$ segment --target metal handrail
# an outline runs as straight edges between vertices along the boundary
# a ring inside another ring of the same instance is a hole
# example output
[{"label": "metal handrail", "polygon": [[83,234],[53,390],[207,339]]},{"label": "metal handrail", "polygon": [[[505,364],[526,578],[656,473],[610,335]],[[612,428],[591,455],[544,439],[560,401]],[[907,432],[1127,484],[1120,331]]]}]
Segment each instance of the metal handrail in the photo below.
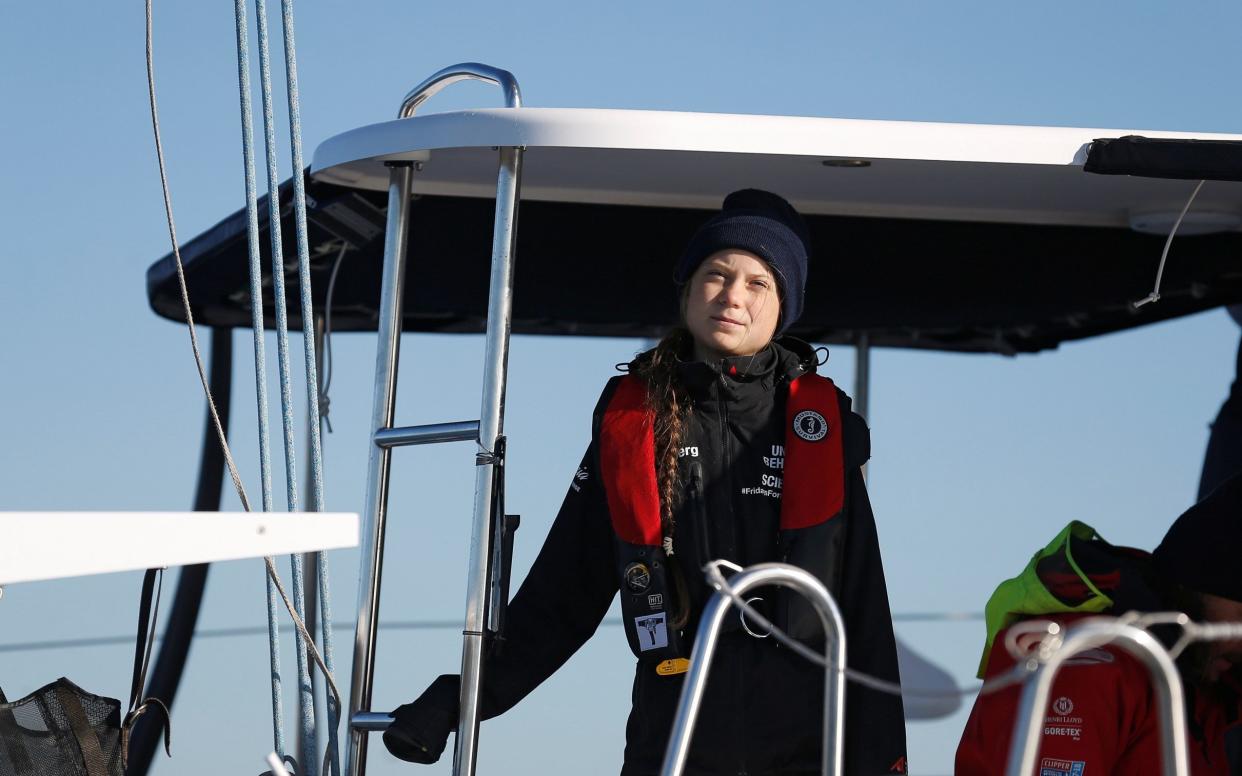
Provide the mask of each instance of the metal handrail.
[{"label": "metal handrail", "polygon": [[403,100],[397,118],[411,118],[418,108],[427,100],[443,89],[455,83],[465,80],[478,80],[496,84],[504,91],[506,107],[513,108],[521,107],[521,92],[515,77],[509,71],[479,63],[468,62],[456,64],[445,68],[432,75],[409,92]]},{"label": "metal handrail", "polygon": [[[1161,717],[1161,755],[1163,776],[1190,776],[1186,743],[1185,699],[1180,676],[1170,655],[1150,633],[1131,624],[1094,618],[1070,627],[1060,644],[1050,645],[1047,655],[1040,655],[1041,664],[1024,684],[1018,715],[1014,728],[1006,772],[1007,776],[1030,776],[1035,767],[1044,724],[1044,711],[1047,707],[1054,677],[1063,665],[1080,652],[1109,645],[1118,646],[1138,658],[1151,673]],[[1021,739],[1021,746],[1014,745]]]},{"label": "metal handrail", "polygon": [[[397,445],[475,439],[477,444],[473,531],[471,538],[463,640],[459,721],[453,768],[453,776],[473,776],[476,767],[485,630],[486,597],[490,588],[488,563],[491,553],[493,493],[498,484],[496,446],[502,436],[512,311],[513,277],[523,148],[498,148],[497,192],[492,251],[482,397],[479,420],[408,428],[393,428],[413,173],[422,169],[407,162],[390,162],[389,201],[384,254],[372,421],[373,435],[368,466],[368,484],[360,577],[350,708],[350,737],[346,776],[364,776],[369,732],[384,729],[388,716],[371,711],[377,628],[392,450]],[[508,107],[521,107],[521,95],[515,78],[507,71],[476,63],[465,63],[442,69],[411,91],[403,101],[399,118],[409,118],[423,102],[453,82],[470,79],[494,82],[504,90]]]},{"label": "metal handrail", "polygon": [[[408,239],[409,206],[412,188],[413,168],[409,162],[391,163],[377,340],[372,429],[391,428],[394,419]],[[390,475],[391,448],[372,443],[369,450],[366,500],[361,544],[357,618],[353,656],[350,701],[347,719],[353,720],[358,712],[369,712],[371,708]],[[369,739],[364,730],[351,726],[345,773],[349,776],[363,776]]]},{"label": "metal handrail", "polygon": [[503,427],[512,308],[513,286],[523,149],[503,146],[499,151],[499,165],[486,331],[482,399],[479,420],[473,528],[471,533],[459,703],[459,714],[453,772],[453,776],[474,776],[477,756],[479,723],[481,719],[481,695],[487,600],[490,591],[489,564],[493,531],[493,499],[498,480],[497,442],[503,433]]},{"label": "metal handrail", "polygon": [[382,428],[375,431],[373,439],[377,446],[387,448],[403,446],[430,444],[457,441],[469,441],[477,438],[479,426],[478,421],[459,421],[457,422],[439,423],[405,427]]},{"label": "metal handrail", "polygon": [[389,714],[385,712],[366,712],[360,711],[352,714],[350,718],[350,725],[352,729],[376,732],[385,730],[393,723],[393,717]]},{"label": "metal handrail", "polygon": [[[825,698],[823,768],[825,776],[843,774],[845,687],[843,672],[846,662],[845,626],[837,605],[823,584],[810,573],[800,568],[780,563],[765,563],[746,568],[728,581],[734,595],[741,596],[754,587],[777,585],[792,588],[808,598],[823,624],[825,635],[825,659],[829,667],[825,672]],[[704,610],[691,658],[690,672],[682,689],[677,712],[661,770],[662,776],[680,776],[684,768],[690,742],[723,621],[734,601],[725,591],[717,591]]]}]

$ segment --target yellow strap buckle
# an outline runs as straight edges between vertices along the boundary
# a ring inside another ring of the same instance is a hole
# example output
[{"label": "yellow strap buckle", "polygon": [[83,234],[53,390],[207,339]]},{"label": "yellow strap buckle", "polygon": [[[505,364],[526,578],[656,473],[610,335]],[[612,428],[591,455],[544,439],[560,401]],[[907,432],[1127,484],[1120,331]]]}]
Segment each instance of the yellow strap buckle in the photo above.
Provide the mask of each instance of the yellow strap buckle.
[{"label": "yellow strap buckle", "polygon": [[656,671],[658,675],[665,676],[675,675],[685,673],[689,670],[690,662],[687,658],[677,658],[662,661],[656,667]]}]

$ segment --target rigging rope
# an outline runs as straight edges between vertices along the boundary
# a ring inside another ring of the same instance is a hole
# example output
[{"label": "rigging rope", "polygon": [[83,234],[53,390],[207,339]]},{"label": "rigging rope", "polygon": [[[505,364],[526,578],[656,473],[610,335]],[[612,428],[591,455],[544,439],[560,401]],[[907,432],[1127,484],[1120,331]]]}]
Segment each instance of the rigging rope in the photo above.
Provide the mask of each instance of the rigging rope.
[{"label": "rigging rope", "polygon": [[223,447],[225,461],[232,481],[246,511],[251,511],[237,467],[231,454],[215,403],[212,398],[197,336],[185,282],[184,267],[180,255],[162,145],[154,80],[152,20],[152,0],[146,0],[146,61],[149,99],[156,151],[166,217],[179,285],[182,291],[182,302],[192,349],[200,381],[207,399],[209,411],[218,437]]},{"label": "rigging rope", "polygon": [[[911,688],[843,666],[836,666],[825,656],[791,637],[763,616],[733,589],[720,571],[721,567],[742,572],[741,567],[728,561],[718,560],[707,563],[704,570],[710,585],[729,598],[731,603],[751,621],[763,628],[779,643],[824,670],[839,670],[848,680],[886,694],[931,699],[990,694],[1023,682],[1059,647],[1062,641],[1062,625],[1051,620],[1039,619],[1017,622],[1006,631],[1004,646],[1017,663],[1008,670],[977,685],[946,690]],[[1119,624],[1146,629],[1156,625],[1176,625],[1183,629],[1182,635],[1169,652],[1175,660],[1190,643],[1198,641],[1236,640],[1242,636],[1242,623],[1195,623],[1185,613],[1175,612],[1137,613],[1130,612],[1117,617],[1104,617]]]},{"label": "rigging rope", "polygon": [[[235,0],[235,23],[237,39],[239,90],[248,227],[248,250],[258,423],[260,464],[263,511],[270,512],[273,508],[264,333],[262,270],[259,248],[257,193],[253,147],[253,131],[248,40],[249,36],[245,0]],[[283,757],[286,753],[284,737],[282,680],[280,667],[279,634],[275,585],[269,576],[266,582],[266,606],[269,634],[269,654],[272,682],[273,732],[275,748]]]},{"label": "rigging rope", "polygon": [[[194,359],[212,420],[233,485],[244,510],[253,511],[225,433],[209,386],[198,340],[177,238],[159,121],[155,84],[153,50],[153,0],[145,0],[145,40],[147,84],[154,139],[166,218],[182,303]],[[244,0],[234,0],[238,36],[239,82],[241,94],[244,152],[249,159],[246,164],[248,209],[252,212],[253,234],[257,236],[257,203],[253,197],[254,183],[248,73],[247,29]],[[277,594],[283,600],[296,629],[301,635],[318,667],[322,670],[336,706],[340,708],[341,696],[333,676],[308,633],[304,623],[285,590],[271,558],[267,557],[265,561],[270,603]],[[257,284],[253,271],[259,264],[252,261],[252,307],[255,311],[256,373],[256,390],[265,399],[262,332],[261,268]],[[279,692],[279,667],[277,645],[278,624],[269,610],[269,642],[272,646],[274,735],[277,751],[283,752],[283,730],[280,724],[281,700]],[[270,477],[264,477],[264,498],[266,511],[270,511]],[[266,429],[266,402],[260,406],[260,429]],[[265,446],[261,444],[261,469],[268,473]],[[257,254],[257,238],[250,241],[253,254]]]},{"label": "rigging rope", "polygon": [[324,346],[323,369],[321,375],[321,386],[319,390],[319,402],[320,414],[327,426],[329,433],[333,430],[329,416],[330,412],[330,403],[329,392],[332,380],[333,362],[332,339],[332,304],[338,275],[345,255],[350,246],[347,242],[343,244],[333,264],[328,281],[324,307],[324,329],[323,340]]},{"label": "rigging rope", "polygon": [[850,681],[886,694],[930,699],[955,698],[976,694],[989,694],[1022,682],[1037,667],[1028,661],[1019,660],[1010,670],[976,685],[948,690],[904,687],[899,683],[883,679],[847,667],[833,665],[827,657],[791,637],[762,615],[734,590],[720,571],[721,566],[740,572],[742,568],[728,561],[717,560],[708,563],[704,569],[710,585],[729,598],[732,604],[744,613],[747,621],[752,621],[782,645],[817,666],[829,670],[839,671]]},{"label": "rigging rope", "polygon": [[[269,233],[271,249],[271,277],[276,324],[281,410],[285,463],[286,500],[288,512],[298,511],[298,481],[296,451],[297,438],[291,383],[284,257],[281,229],[279,178],[272,93],[269,38],[265,0],[255,0],[266,167],[268,187]],[[314,697],[313,683],[310,677],[306,647],[300,630],[295,651],[302,742],[308,752],[316,752]],[[293,607],[300,617],[305,617],[304,572],[302,556],[295,553],[290,556]],[[316,757],[303,757],[308,776],[315,776]],[[301,169],[296,169],[294,178],[301,175]]]},{"label": "rigging rope", "polygon": [[1163,248],[1152,293],[1142,299],[1132,303],[1132,307],[1136,310],[1149,303],[1157,302],[1161,297],[1160,291],[1169,250],[1172,242],[1184,218],[1206,180],[1199,180],[1194,189],[1171,228]]},{"label": "rigging rope", "polygon": [[[323,512],[324,496],[322,463],[321,414],[319,406],[319,383],[315,346],[313,302],[307,228],[306,198],[301,136],[300,98],[298,86],[293,8],[293,0],[281,0],[291,156],[294,186],[295,235],[297,244],[306,383],[308,406],[312,482],[312,511]],[[334,649],[331,624],[330,592],[327,557],[322,551],[315,554],[319,597],[323,656],[329,676],[334,670]],[[328,699],[329,738],[326,756],[331,765],[334,776],[340,776],[337,730],[341,706]]]},{"label": "rigging rope", "polygon": [[[179,250],[160,129],[155,85],[153,51],[153,1],[145,0],[145,46],[148,93],[154,138],[166,218],[186,322],[196,367],[229,474],[244,509],[248,512],[252,509],[230,448],[209,386],[198,340],[187,289],[183,263]],[[276,648],[274,599],[275,591],[269,579],[268,590],[269,640],[274,645],[271,650],[274,721],[274,741],[278,751],[284,752],[281,711],[279,652]],[[248,68],[242,65],[245,40],[243,30],[245,9],[243,0],[236,0],[239,30],[239,78],[248,86]],[[266,416],[261,412],[259,421],[261,470],[266,474],[268,467]],[[256,374],[264,374],[261,328],[255,334]],[[253,167],[247,165],[247,201],[251,207],[254,186]],[[270,509],[270,480],[264,476],[264,506]],[[249,115],[249,88],[242,88],[243,115]],[[265,385],[258,381],[256,388],[265,399]],[[262,320],[260,295],[257,316]],[[249,130],[249,124],[243,121],[243,133]],[[252,260],[252,272],[258,262]],[[258,245],[253,239],[250,245]]]},{"label": "rigging rope", "polygon": [[[134,642],[132,634],[124,635],[0,643],[0,653],[117,645],[128,645]],[[461,619],[442,620],[409,620],[385,621],[376,626],[381,630],[387,631],[418,630],[461,630]],[[959,623],[981,620],[981,616],[957,612],[940,613],[899,613],[892,615],[893,622],[926,622],[933,621]],[[228,638],[261,635],[266,633],[266,628],[250,627],[197,628],[194,633],[194,639]],[[335,630],[352,631],[356,624],[353,620],[333,622],[331,627]],[[605,618],[599,625],[606,628],[621,627],[626,623],[620,618]],[[293,631],[294,625],[281,626],[281,631]],[[157,634],[157,641],[164,639]]]}]

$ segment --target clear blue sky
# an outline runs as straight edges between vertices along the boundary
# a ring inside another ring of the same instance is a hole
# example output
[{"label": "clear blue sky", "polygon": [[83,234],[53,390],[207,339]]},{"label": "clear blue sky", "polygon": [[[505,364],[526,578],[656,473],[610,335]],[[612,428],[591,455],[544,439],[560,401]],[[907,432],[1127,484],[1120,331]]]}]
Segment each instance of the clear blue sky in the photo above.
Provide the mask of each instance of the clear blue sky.
[{"label": "clear blue sky", "polygon": [[[338,131],[391,117],[406,89],[444,64],[477,59],[516,73],[528,105],[647,108],[846,117],[1242,132],[1242,108],[1233,93],[1242,58],[1236,43],[1242,10],[1236,3],[809,3],[640,3],[301,3],[297,25],[306,151]],[[0,14],[0,138],[6,150],[0,197],[8,271],[0,282],[0,509],[187,509],[200,443],[202,405],[184,328],[155,317],[145,302],[144,269],[168,250],[146,105],[141,3],[8,3]],[[979,610],[992,588],[1071,517],[1088,520],[1114,541],[1149,547],[1193,497],[1208,424],[1227,391],[1239,329],[1220,311],[1018,359],[880,351],[873,364],[871,483],[895,611]],[[186,240],[243,204],[232,3],[156,3],[156,51],[162,120],[180,234]],[[519,575],[532,560],[588,438],[589,411],[612,365],[636,351],[638,341],[515,339],[509,408],[511,506],[524,515],[517,554]],[[631,668],[620,634],[606,630],[516,711],[483,727],[481,774],[614,773],[619,765]],[[470,446],[398,453],[382,616],[387,619],[456,619],[461,613],[473,467]],[[174,759],[155,773],[258,772],[270,744],[266,649],[262,637],[199,642],[174,713]],[[133,626],[139,578],[129,574],[10,587],[0,601],[0,642],[126,634]],[[368,335],[338,336],[331,419],[337,432],[326,437],[328,507],[361,510],[375,341]],[[476,417],[478,397],[458,384],[479,373],[479,338],[407,336],[402,373],[404,423]],[[107,648],[0,654],[0,684],[12,698],[64,674],[99,694],[125,695],[130,647]],[[438,673],[456,670],[459,648],[453,632],[385,632],[380,645],[377,708],[405,702]],[[257,561],[214,567],[202,619],[204,627],[262,625],[263,582]],[[968,682],[982,642],[981,625],[900,625],[900,636]],[[252,385],[245,334],[239,334],[233,440],[250,489],[257,488]],[[964,714],[910,727],[913,773],[947,773]],[[349,621],[355,605],[356,551],[331,555],[336,618]],[[493,91],[469,85],[435,100],[441,109],[498,104]],[[838,347],[827,370],[845,386],[852,384],[852,353]],[[407,772],[381,752],[373,756],[371,774]],[[347,666],[352,629],[338,635],[339,663]],[[294,669],[286,637],[286,675]]]}]

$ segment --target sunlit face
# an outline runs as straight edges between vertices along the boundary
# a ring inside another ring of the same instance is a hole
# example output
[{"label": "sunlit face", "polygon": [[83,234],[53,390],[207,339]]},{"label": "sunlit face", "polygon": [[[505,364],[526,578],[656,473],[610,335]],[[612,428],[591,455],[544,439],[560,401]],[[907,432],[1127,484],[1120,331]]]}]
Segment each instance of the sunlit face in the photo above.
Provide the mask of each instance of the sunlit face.
[{"label": "sunlit face", "polygon": [[[1222,675],[1230,671],[1233,667],[1242,663],[1242,641],[1216,641],[1206,642],[1206,663],[1204,667],[1204,678],[1210,682],[1219,680]],[[1242,602],[1232,600],[1209,594],[1202,594],[1202,617],[1207,622],[1242,622]]]},{"label": "sunlit face", "polygon": [[769,265],[755,254],[745,250],[727,249],[716,252],[702,262],[688,282],[684,310],[684,321],[694,340],[696,359],[712,360],[724,357],[751,355],[763,349],[773,338],[780,316],[780,303],[776,280]]}]

